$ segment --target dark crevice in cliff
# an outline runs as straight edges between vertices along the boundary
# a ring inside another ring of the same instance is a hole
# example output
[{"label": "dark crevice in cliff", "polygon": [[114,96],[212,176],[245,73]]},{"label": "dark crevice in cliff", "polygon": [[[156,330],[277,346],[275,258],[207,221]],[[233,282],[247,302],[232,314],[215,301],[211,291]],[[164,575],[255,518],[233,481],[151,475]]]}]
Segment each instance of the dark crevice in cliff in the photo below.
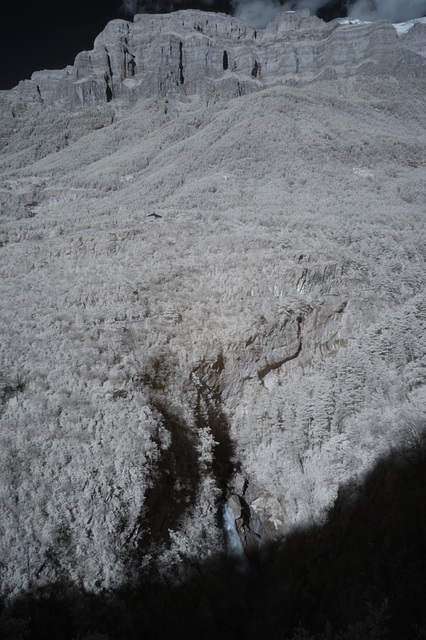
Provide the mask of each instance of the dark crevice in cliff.
[{"label": "dark crevice in cliff", "polygon": [[223,69],[225,72],[228,68],[228,54],[226,50],[223,53]]},{"label": "dark crevice in cliff", "polygon": [[180,85],[184,84],[183,65],[183,45],[182,41],[180,41],[179,46],[179,73]]},{"label": "dark crevice in cliff", "polygon": [[113,96],[112,88],[111,87],[110,82],[112,81],[113,75],[110,56],[106,47],[105,46],[105,50],[107,58],[108,70],[108,74],[106,71],[104,76],[106,85],[106,99],[108,103],[112,100]]},{"label": "dark crevice in cliff", "polygon": [[245,555],[248,561],[254,565],[258,564],[258,559],[260,547],[262,543],[261,526],[261,522],[245,499],[243,491],[243,495],[235,494],[231,494],[228,499],[228,504],[232,511],[235,519],[235,526],[244,550]]},{"label": "dark crevice in cliff", "polygon": [[106,94],[106,99],[108,103],[112,101],[113,95],[112,90],[109,84],[108,78],[107,77],[105,78],[106,86],[105,90]]},{"label": "dark crevice in cliff", "polygon": [[110,56],[106,47],[105,48],[105,49],[107,57],[107,61],[109,73],[110,78],[112,78],[113,77],[113,73],[111,64],[111,60]]},{"label": "dark crevice in cliff", "polygon": [[129,59],[127,63],[128,73],[130,77],[134,77],[136,72],[136,64],[135,57],[134,55],[129,53]]},{"label": "dark crevice in cliff", "polygon": [[256,77],[260,76],[260,65],[256,59],[252,70],[251,75],[254,78],[258,78]]}]

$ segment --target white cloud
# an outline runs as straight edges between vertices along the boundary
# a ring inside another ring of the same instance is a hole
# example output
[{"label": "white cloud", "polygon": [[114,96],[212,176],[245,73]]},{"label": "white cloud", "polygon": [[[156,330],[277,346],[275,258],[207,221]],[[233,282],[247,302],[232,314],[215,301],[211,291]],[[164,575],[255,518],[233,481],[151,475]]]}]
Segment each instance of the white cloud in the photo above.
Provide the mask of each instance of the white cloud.
[{"label": "white cloud", "polygon": [[240,19],[246,23],[258,28],[262,28],[272,21],[278,13],[284,10],[282,5],[271,0],[250,0],[252,1],[241,2],[236,5],[234,13],[234,16]]},{"label": "white cloud", "polygon": [[349,17],[369,21],[384,19],[395,23],[405,21],[424,16],[426,12],[426,0],[358,0],[351,8],[349,12]]},{"label": "white cloud", "polygon": [[234,3],[234,16],[251,25],[258,28],[262,28],[272,21],[279,12],[308,8],[313,13],[324,4],[324,0],[295,0],[286,2],[282,5],[279,1],[273,0],[243,0]]},{"label": "white cloud", "polygon": [[[384,19],[394,22],[401,22],[424,16],[426,12],[426,0],[356,0],[352,3],[348,0],[342,0],[342,14],[345,3],[349,6],[349,17],[369,21]],[[313,14],[319,9],[327,5],[327,0],[288,0],[284,2],[277,0],[233,0],[234,15],[245,22],[259,28],[263,28],[274,19],[277,14],[283,11],[295,10],[309,8]],[[174,11],[181,8],[181,0],[122,0],[121,9],[125,14],[132,16],[138,13],[158,13],[166,11]],[[205,9],[215,9],[215,0],[204,0]]]}]

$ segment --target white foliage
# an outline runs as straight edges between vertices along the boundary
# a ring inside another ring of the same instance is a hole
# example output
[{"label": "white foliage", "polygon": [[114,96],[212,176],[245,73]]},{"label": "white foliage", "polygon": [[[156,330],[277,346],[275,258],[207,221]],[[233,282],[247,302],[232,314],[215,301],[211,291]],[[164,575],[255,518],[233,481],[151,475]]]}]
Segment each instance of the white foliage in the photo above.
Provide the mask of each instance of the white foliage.
[{"label": "white foliage", "polygon": [[127,110],[108,107],[68,115],[42,114],[30,122],[24,112],[0,120],[1,149],[0,204],[0,430],[0,565],[3,592],[11,594],[64,577],[91,589],[109,588],[126,579],[147,523],[146,495],[162,477],[161,463],[173,447],[173,437],[153,405],[160,397],[189,430],[201,471],[193,500],[170,531],[170,543],[139,557],[140,565],[180,573],[184,559],[205,559],[222,548],[216,515],[221,496],[212,468],[217,439],[207,427],[197,434],[195,370],[204,362],[210,396],[219,389],[243,476],[285,506],[286,527],[321,519],[336,495],[340,483],[361,476],[388,449],[416,439],[424,425],[426,366],[424,187],[425,93],[421,82],[361,78],[297,88],[277,87],[227,103],[199,105],[191,111],[176,103],[173,120],[165,114],[162,101],[144,101]]}]

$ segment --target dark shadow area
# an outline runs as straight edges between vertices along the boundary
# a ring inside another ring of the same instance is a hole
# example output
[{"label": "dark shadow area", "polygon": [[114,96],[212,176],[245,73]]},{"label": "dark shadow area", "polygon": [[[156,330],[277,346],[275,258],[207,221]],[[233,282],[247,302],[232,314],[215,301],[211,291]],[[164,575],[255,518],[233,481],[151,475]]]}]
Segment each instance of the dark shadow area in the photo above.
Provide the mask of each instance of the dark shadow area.
[{"label": "dark shadow area", "polygon": [[[130,576],[139,575],[135,566],[139,565],[142,558],[148,551],[154,557],[162,547],[169,547],[171,540],[170,532],[179,530],[188,511],[196,501],[202,474],[213,474],[221,495],[216,504],[216,522],[222,528],[222,508],[227,496],[229,482],[235,471],[234,446],[229,434],[230,428],[227,418],[221,407],[219,388],[210,388],[204,380],[204,363],[197,369],[202,378],[198,388],[189,383],[193,390],[194,405],[193,409],[194,425],[188,424],[182,412],[169,401],[167,393],[169,372],[168,365],[170,359],[157,358],[149,361],[144,372],[132,379],[136,387],[142,386],[150,397],[149,402],[154,414],[170,436],[170,444],[165,448],[159,439],[153,438],[161,455],[151,472],[151,486],[146,490],[143,510],[129,539],[137,540],[136,549],[130,552],[127,562]],[[212,435],[214,440],[211,463],[204,461],[201,469],[199,459],[199,446],[205,437],[208,441]],[[216,376],[225,367],[220,354],[212,368]]]},{"label": "dark shadow area", "polygon": [[0,371],[0,413],[3,409],[5,404],[12,398],[20,393],[24,391],[26,386],[23,380],[22,381],[19,377],[12,382],[8,383],[4,383],[2,374]]},{"label": "dark shadow area", "polygon": [[195,410],[195,415],[198,432],[200,433],[205,429],[209,429],[216,443],[213,449],[212,471],[215,477],[217,486],[220,488],[223,500],[226,499],[229,483],[234,473],[239,469],[234,457],[235,444],[230,437],[229,432],[229,425],[227,417],[216,400],[209,398],[206,391],[200,391],[198,394],[197,404]]},{"label": "dark shadow area", "polygon": [[26,595],[2,610],[0,617],[0,636],[6,640],[78,639],[85,640],[164,638],[255,638],[305,640],[363,640],[367,639],[414,640],[426,637],[426,438],[422,437],[413,445],[394,452],[375,466],[360,487],[349,484],[342,487],[335,505],[330,511],[324,525],[311,527],[292,533],[285,540],[265,548],[246,573],[238,573],[222,556],[207,564],[192,565],[192,578],[179,586],[164,585],[149,579],[141,579],[138,585],[95,597],[66,585],[52,585],[42,591]]},{"label": "dark shadow area", "polygon": [[223,505],[229,496],[229,488],[233,475],[240,470],[240,465],[235,456],[235,444],[230,436],[230,426],[226,415],[222,408],[221,399],[221,386],[220,377],[225,368],[225,361],[221,351],[217,356],[215,362],[209,368],[203,360],[191,373],[197,375],[197,398],[194,410],[194,416],[198,434],[202,437],[203,432],[211,433],[215,442],[212,453],[211,470],[221,494],[220,504],[217,511],[217,525],[223,528]]},{"label": "dark shadow area", "polygon": [[[266,585],[261,588],[268,591],[268,605],[273,624],[286,631],[299,625],[317,633],[324,630],[329,623],[333,629],[352,629],[345,637],[410,638],[425,637],[415,627],[426,628],[426,439],[424,435],[415,445],[398,450],[375,465],[360,488],[350,483],[342,487],[324,526],[316,526],[293,534],[287,538],[283,547],[277,546],[269,548],[268,557],[262,568],[262,577],[269,584],[274,584],[278,587],[272,591]],[[375,635],[371,630],[374,619],[380,619]]]},{"label": "dark shadow area", "polygon": [[155,544],[164,543],[169,544],[170,540],[169,530],[178,529],[180,521],[189,505],[194,503],[200,479],[200,472],[198,462],[198,455],[193,435],[186,424],[180,417],[173,414],[163,401],[157,399],[151,403],[161,417],[161,422],[171,436],[171,445],[163,451],[161,459],[158,461],[152,487],[148,488],[145,495],[145,509],[140,525],[144,531],[141,540],[142,553],[147,547],[151,539]]}]

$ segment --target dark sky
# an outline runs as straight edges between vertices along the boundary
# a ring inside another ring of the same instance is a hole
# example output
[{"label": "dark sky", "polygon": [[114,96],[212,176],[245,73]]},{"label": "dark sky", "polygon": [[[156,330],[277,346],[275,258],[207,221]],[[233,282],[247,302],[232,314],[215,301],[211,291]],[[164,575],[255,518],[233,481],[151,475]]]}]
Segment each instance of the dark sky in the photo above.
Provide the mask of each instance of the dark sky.
[{"label": "dark sky", "polygon": [[48,0],[25,0],[21,2],[13,2],[8,8],[7,15],[3,14],[0,24],[0,89],[9,89],[22,79],[29,78],[33,71],[49,68],[59,69],[73,63],[75,57],[78,52],[85,49],[92,49],[94,39],[109,20],[120,16],[117,9],[121,4],[120,0],[70,0],[65,2],[58,0],[54,3]]},{"label": "dark sky", "polygon": [[[20,80],[29,78],[34,71],[48,68],[60,69],[73,62],[75,57],[80,51],[92,49],[94,40],[109,20],[116,18],[132,18],[121,10],[123,0],[58,0],[54,3],[44,0],[23,0],[8,6],[7,14],[3,13],[0,23],[0,89],[8,89],[16,85]],[[232,0],[126,0],[134,6],[139,2],[148,13],[166,12],[172,10],[193,8],[233,13]],[[324,0],[323,5],[316,14],[325,19],[346,15],[347,4],[356,0]],[[401,0],[401,2],[422,2],[422,0]],[[368,0],[382,3],[389,0]],[[296,0],[301,6],[304,0]],[[395,3],[400,0],[390,0]]]}]

